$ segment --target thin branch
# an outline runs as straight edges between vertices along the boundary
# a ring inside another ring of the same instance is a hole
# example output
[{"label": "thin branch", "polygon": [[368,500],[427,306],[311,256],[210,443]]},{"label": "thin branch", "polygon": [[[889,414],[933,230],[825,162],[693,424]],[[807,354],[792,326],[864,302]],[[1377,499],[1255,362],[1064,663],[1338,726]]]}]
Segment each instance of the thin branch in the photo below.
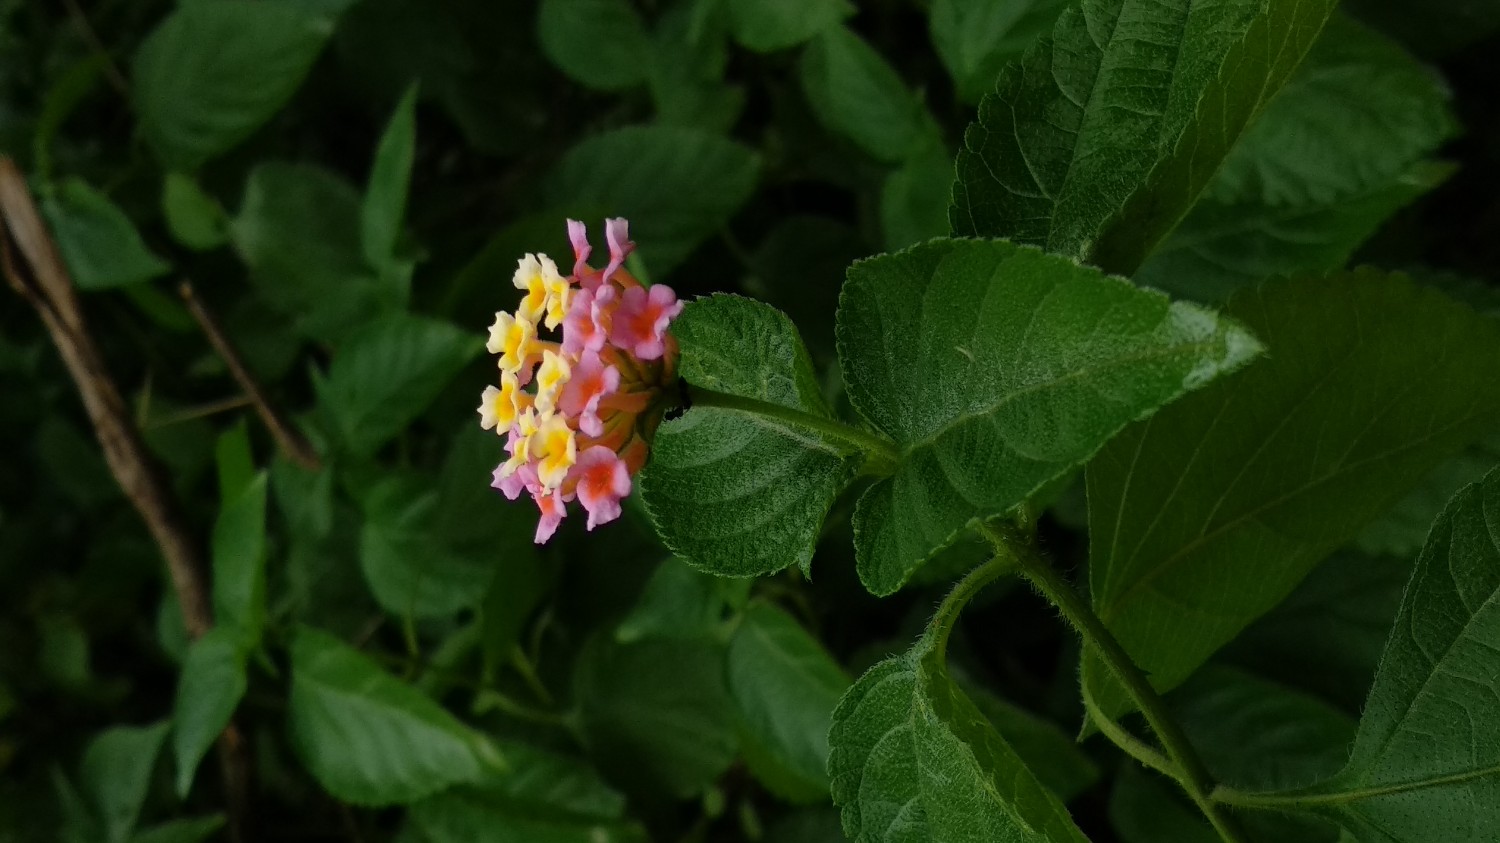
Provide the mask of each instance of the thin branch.
[{"label": "thin branch", "polygon": [[[159,466],[146,449],[125,402],[85,324],[74,287],[55,242],[43,222],[24,177],[9,157],[0,156],[0,268],[10,286],[37,310],[77,388],[113,476],[145,522],[163,556],[188,634],[197,639],[213,625],[200,545],[187,528],[178,503]],[[249,787],[248,759],[244,739],[232,722],[218,738],[219,753],[227,794],[231,840],[241,840]]]},{"label": "thin branch", "polygon": [[177,290],[190,312],[243,391],[249,398],[261,420],[269,430],[282,452],[304,469],[315,472],[321,468],[321,462],[314,448],[271,404],[259,382],[249,370],[235,346],[205,303],[197,296],[191,283],[184,279]]}]

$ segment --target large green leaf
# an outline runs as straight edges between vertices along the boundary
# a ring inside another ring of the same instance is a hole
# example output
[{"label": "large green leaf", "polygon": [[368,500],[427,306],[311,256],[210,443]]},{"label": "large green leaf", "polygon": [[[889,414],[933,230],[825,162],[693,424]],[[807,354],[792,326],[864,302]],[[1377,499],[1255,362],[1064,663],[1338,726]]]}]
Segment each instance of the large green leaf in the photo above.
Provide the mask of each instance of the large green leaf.
[{"label": "large green leaf", "polygon": [[316,382],[320,405],[340,445],[356,456],[370,456],[425,410],[452,377],[484,348],[480,336],[460,329],[448,323],[410,315],[394,315],[359,327],[340,347],[325,378]]},{"label": "large green leaf", "polygon": [[860,578],[876,595],[894,593],[925,560],[954,541],[973,522],[1012,509],[1049,481],[1084,461],[1121,428],[1181,394],[1249,361],[1260,349],[1254,337],[1234,323],[1193,305],[1175,302],[1061,257],[1002,241],[945,240],[857,263],[850,269],[837,318],[840,354],[851,402],[866,419],[900,446],[900,460],[893,476],[878,481],[860,499],[854,517]]},{"label": "large green leaf", "polygon": [[246,671],[247,651],[241,631],[228,627],[215,627],[188,647],[179,678],[172,718],[172,746],[176,763],[178,795],[185,797],[190,789],[199,763],[230,720],[248,686]]},{"label": "large green leaf", "polygon": [[741,721],[747,765],[772,790],[787,799],[826,802],[828,795],[828,733],[834,709],[850,682],[836,661],[795,619],[770,604],[755,604],[744,615],[729,645],[726,666],[729,689]]},{"label": "large green leaf", "polygon": [[106,843],[125,843],[134,829],[151,781],[151,775],[169,724],[164,722],[149,726],[135,727],[115,727],[102,732],[91,741],[85,750],[79,769],[79,783],[102,826]]},{"label": "large green leaf", "polygon": [[291,647],[292,677],[288,719],[293,744],[302,760],[321,785],[336,798],[361,805],[383,805],[412,802],[459,783],[474,783],[504,765],[498,751],[487,739],[462,724],[430,698],[386,673],[372,660],[326,634],[307,628],[298,629]]},{"label": "large green leaf", "polygon": [[[794,564],[809,565],[825,514],[862,463],[864,453],[805,424],[833,424],[806,351],[791,321],[771,307],[738,296],[717,295],[689,303],[671,327],[681,349],[679,372],[690,384],[754,401],[750,409],[700,405],[660,426],[642,482],[645,502],[665,543],[685,561],[719,575],[746,576],[770,573]],[[790,411],[774,417],[765,412]]]},{"label": "large green leaf", "polygon": [[1002,72],[993,94],[987,95],[959,153],[952,222],[954,233],[1001,236],[1095,263],[1108,270],[1131,273],[1186,212],[1241,132],[1296,68],[1334,6],[1333,0],[1223,0],[1211,3],[1145,0],[1088,0],[1063,12],[1052,33]]},{"label": "large green leaf", "polygon": [[133,98],[143,132],[165,165],[173,169],[190,171],[242,141],[288,101],[312,66],[332,30],[330,20],[298,3],[266,3],[249,0],[222,0],[218,2],[181,3],[142,43],[133,63]]},{"label": "large green leaf", "polygon": [[[1403,277],[1362,271],[1322,278],[1274,281],[1243,291],[1230,301],[1229,312],[1256,332],[1270,349],[1267,360],[1180,402],[1115,438],[1088,467],[1092,600],[1099,615],[1162,691],[1174,687],[1240,630],[1283,600],[1317,563],[1393,503],[1444,457],[1500,424],[1500,390],[1487,370],[1500,355],[1500,334],[1493,322]],[[1085,684],[1106,712],[1119,713],[1128,704],[1095,659],[1084,663]]]},{"label": "large green leaf", "polygon": [[583,141],[568,151],[549,180],[548,191],[553,201],[600,207],[613,216],[629,217],[631,235],[639,247],[639,254],[656,277],[663,277],[684,260],[701,241],[719,230],[753,193],[759,174],[760,158],[755,152],[733,141],[699,130],[665,126],[641,126],[618,129]]},{"label": "large green leaf", "polygon": [[1066,0],[1017,0],[998,4],[992,0],[934,0],[931,7],[929,25],[932,42],[953,79],[960,98],[965,102],[974,103],[993,88],[998,74],[1006,63],[1018,58],[1043,34],[1051,31],[1059,14],[1067,5]]},{"label": "large green leaf", "polygon": [[727,0],[731,31],[737,43],[757,52],[770,52],[798,45],[835,25],[844,18],[854,13],[855,7],[846,0]]},{"label": "large green leaf", "polygon": [[882,161],[893,162],[904,160],[919,150],[940,145],[940,136],[935,122],[923,103],[907,88],[893,67],[867,42],[842,25],[829,28],[809,44],[801,58],[801,76],[802,86],[819,120],[832,131],[847,137],[872,156]]},{"label": "large green leaf", "polygon": [[1048,791],[949,677],[944,662],[945,642],[960,606],[940,615],[911,651],[875,665],[850,688],[834,711],[828,767],[834,800],[842,809],[845,836],[857,843],[914,843],[939,840],[945,843],[1084,843],[1085,839],[1057,797]]},{"label": "large green leaf", "polygon": [[1491,840],[1500,824],[1500,728],[1494,700],[1500,693],[1500,472],[1494,472],[1457,494],[1436,521],[1410,581],[1361,720],[1347,767],[1330,781],[1302,793],[1301,806],[1332,815],[1366,843],[1473,843]]},{"label": "large green leaf", "polygon": [[148,249],[133,223],[115,203],[80,179],[70,177],[43,196],[42,207],[74,283],[82,290],[104,289],[136,284],[164,274],[171,268],[168,263]]},{"label": "large green leaf", "polygon": [[651,63],[651,44],[640,16],[628,0],[542,0],[538,11],[537,30],[540,45],[550,61],[559,69],[581,84],[600,90],[623,90],[644,82]]}]

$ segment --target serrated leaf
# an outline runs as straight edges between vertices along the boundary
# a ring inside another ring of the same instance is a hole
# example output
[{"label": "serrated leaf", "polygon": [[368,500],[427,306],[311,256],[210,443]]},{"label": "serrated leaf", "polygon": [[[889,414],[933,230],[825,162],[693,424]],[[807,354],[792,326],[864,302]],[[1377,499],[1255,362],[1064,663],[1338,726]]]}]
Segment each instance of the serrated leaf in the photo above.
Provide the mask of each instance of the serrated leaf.
[{"label": "serrated leaf", "polygon": [[216,200],[205,192],[192,177],[178,172],[170,172],[164,177],[161,208],[169,232],[177,242],[193,250],[201,251],[212,250],[228,241],[227,216]]},{"label": "serrated leaf", "polygon": [[[1487,374],[1491,360],[1500,359],[1500,332],[1492,322],[1405,278],[1369,271],[1272,282],[1240,292],[1227,310],[1260,336],[1270,351],[1266,360],[1164,410],[1113,439],[1088,468],[1092,596],[1096,612],[1161,691],[1174,687],[1241,629],[1282,601],[1316,564],[1387,508],[1439,461],[1500,423],[1500,389]],[[1094,658],[1084,659],[1086,689],[1107,713],[1120,713],[1128,704]]]},{"label": "serrated leaf", "polygon": [[79,770],[79,784],[101,822],[107,843],[125,843],[134,829],[149,786],[152,772],[169,724],[163,722],[145,727],[115,727],[102,732],[90,742],[84,753]]},{"label": "serrated leaf", "polygon": [[542,0],[538,13],[537,26],[538,39],[543,52],[558,69],[581,84],[603,91],[625,90],[645,81],[652,57],[651,44],[640,16],[627,0]]},{"label": "serrated leaf", "polygon": [[760,156],[745,146],[704,131],[671,126],[639,126],[622,128],[585,140],[569,150],[551,175],[547,189],[553,201],[604,208],[610,215],[630,218],[630,232],[653,276],[662,279],[684,260],[701,241],[719,230],[752,194],[759,176]]},{"label": "serrated leaf", "polygon": [[850,270],[838,314],[840,357],[851,402],[870,423],[897,443],[901,456],[893,476],[878,481],[862,495],[854,515],[859,574],[866,587],[880,596],[896,591],[922,563],[953,542],[973,522],[1014,508],[1049,481],[1084,461],[1130,421],[1254,357],[1260,346],[1249,332],[1211,312],[1129,284],[1057,256],[1003,241],[943,240],[857,263]]},{"label": "serrated leaf", "polygon": [[793,564],[808,566],[827,510],[863,462],[864,454],[796,421],[796,417],[830,423],[832,418],[796,329],[785,316],[766,305],[734,296],[716,295],[689,303],[670,328],[681,349],[679,372],[690,384],[794,412],[794,416],[774,418],[763,413],[718,406],[698,406],[660,426],[642,482],[644,499],[663,540],[681,559],[712,573],[731,576],[750,576],[774,572]]},{"label": "serrated leaf", "polygon": [[828,795],[828,734],[834,709],[850,682],[837,662],[795,619],[770,604],[759,603],[745,612],[728,647],[726,666],[729,690],[739,716],[743,732],[760,752],[745,754],[749,767],[773,792],[795,802],[826,802]]},{"label": "serrated leaf", "polygon": [[132,285],[160,276],[172,267],[148,248],[132,222],[115,203],[80,179],[70,178],[63,181],[43,197],[41,204],[73,281],[80,290],[97,290]]},{"label": "serrated leaf", "polygon": [[1496,722],[1494,701],[1500,688],[1500,525],[1500,472],[1491,472],[1485,479],[1460,491],[1438,518],[1412,574],[1363,715],[1347,767],[1332,780],[1300,793],[1301,807],[1333,816],[1366,843],[1478,843],[1489,840],[1500,823],[1500,725]]},{"label": "serrated leaf", "polygon": [[977,103],[984,94],[992,90],[997,76],[1005,64],[1020,57],[1039,37],[1051,31],[1059,14],[1067,5],[1066,0],[1020,0],[998,4],[990,0],[934,0],[930,11],[929,26],[932,42],[953,80],[960,99],[968,103]]},{"label": "serrated leaf", "polygon": [[415,110],[418,94],[417,84],[412,84],[404,93],[388,122],[377,146],[369,180],[360,211],[361,242],[365,260],[369,265],[389,271],[396,261],[397,243],[401,235],[416,145],[416,127]]},{"label": "serrated leaf", "polygon": [[194,780],[198,765],[230,720],[248,686],[246,669],[247,651],[243,636],[238,629],[220,626],[213,629],[189,645],[179,677],[172,717],[172,745],[176,767],[178,796],[186,798]]},{"label": "serrated leaf", "polygon": [[727,0],[732,35],[740,45],[757,52],[771,52],[792,47],[807,41],[855,12],[855,7],[846,0]]},{"label": "serrated leaf", "polygon": [[168,169],[191,171],[244,140],[288,101],[312,67],[333,29],[330,20],[295,3],[263,3],[250,0],[226,0],[222,2],[181,4],[141,43],[132,66],[133,100],[146,138]]},{"label": "serrated leaf", "polygon": [[452,377],[484,348],[479,336],[442,321],[409,315],[392,315],[357,328],[338,349],[325,380],[316,383],[320,405],[342,447],[354,456],[370,456],[424,411]]},{"label": "serrated leaf", "polygon": [[413,802],[459,783],[474,783],[504,765],[497,750],[487,739],[462,724],[433,700],[384,672],[375,662],[324,633],[301,627],[292,641],[292,678],[288,720],[293,745],[306,768],[331,795],[346,802],[373,806]]},{"label": "serrated leaf", "polygon": [[1114,272],[1131,273],[1187,211],[1238,136],[1295,69],[1335,5],[1331,0],[1231,0],[1215,3],[1089,0],[1062,13],[1053,31],[1001,72],[994,93],[986,96],[959,152],[951,222],[955,234],[1001,236],[1090,262]]},{"label": "serrated leaf", "polygon": [[801,85],[818,119],[832,131],[848,138],[875,159],[888,162],[902,161],[922,149],[941,146],[938,127],[923,103],[908,89],[893,67],[867,42],[843,26],[831,26],[809,44],[800,60]]}]

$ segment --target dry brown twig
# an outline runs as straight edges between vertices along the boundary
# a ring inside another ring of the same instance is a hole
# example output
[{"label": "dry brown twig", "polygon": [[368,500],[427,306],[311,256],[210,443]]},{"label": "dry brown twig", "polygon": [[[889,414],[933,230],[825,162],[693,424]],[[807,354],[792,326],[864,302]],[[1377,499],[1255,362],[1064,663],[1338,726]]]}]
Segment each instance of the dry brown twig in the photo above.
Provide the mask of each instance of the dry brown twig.
[{"label": "dry brown twig", "polygon": [[[38,312],[74,381],[111,472],[147,526],[163,555],[189,637],[197,638],[213,626],[200,542],[190,532],[169,484],[142,441],[121,394],[110,375],[88,330],[70,277],[56,245],[38,211],[23,174],[8,156],[0,156],[0,266],[10,286]],[[248,797],[249,773],[246,744],[232,721],[217,741],[228,798],[231,839],[240,840]]]}]

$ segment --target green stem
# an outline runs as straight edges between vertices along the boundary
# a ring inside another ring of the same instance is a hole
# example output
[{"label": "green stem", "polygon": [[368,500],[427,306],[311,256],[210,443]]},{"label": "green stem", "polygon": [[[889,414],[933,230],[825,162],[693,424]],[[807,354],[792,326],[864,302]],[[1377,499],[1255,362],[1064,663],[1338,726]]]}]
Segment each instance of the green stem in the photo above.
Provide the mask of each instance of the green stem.
[{"label": "green stem", "polygon": [[1500,776],[1500,765],[1492,767],[1465,771],[1432,778],[1329,793],[1247,793],[1222,785],[1211,791],[1210,798],[1219,803],[1239,807],[1274,810],[1309,809],[1321,806],[1340,804],[1436,787],[1463,783],[1489,777]]},{"label": "green stem", "polygon": [[1143,765],[1175,780],[1181,780],[1184,774],[1174,763],[1155,748],[1131,733],[1099,708],[1085,688],[1083,695],[1084,705],[1090,719],[1099,727],[1100,731],[1118,747]]},{"label": "green stem", "polygon": [[929,624],[933,645],[940,656],[945,654],[947,643],[960,612],[979,591],[1017,564],[1017,557],[1010,547],[997,545],[996,555],[960,580],[939,606]]},{"label": "green stem", "polygon": [[822,434],[858,448],[867,454],[867,467],[876,473],[889,474],[900,461],[901,455],[896,445],[889,440],[839,421],[770,402],[689,385],[689,395],[693,406],[707,406],[740,411],[775,419]]},{"label": "green stem", "polygon": [[998,547],[1009,545],[1018,562],[1021,573],[1058,609],[1126,689],[1156,735],[1180,774],[1175,777],[1226,843],[1242,843],[1243,838],[1231,824],[1219,805],[1208,798],[1214,787],[1212,777],[1148,680],[1091,608],[1066,579],[1036,554],[1031,547],[1017,548],[1002,534],[987,524],[980,527],[980,532]]}]

